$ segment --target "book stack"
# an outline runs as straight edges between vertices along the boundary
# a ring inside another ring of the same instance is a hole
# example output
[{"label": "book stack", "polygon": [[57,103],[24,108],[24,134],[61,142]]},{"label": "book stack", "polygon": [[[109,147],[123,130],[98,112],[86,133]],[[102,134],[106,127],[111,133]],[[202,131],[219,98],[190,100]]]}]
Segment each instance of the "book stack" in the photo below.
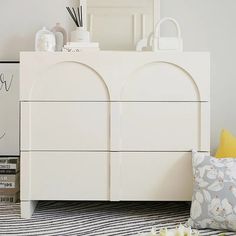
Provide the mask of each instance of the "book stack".
[{"label": "book stack", "polygon": [[63,48],[63,52],[85,52],[83,51],[89,52],[87,51],[92,52],[101,50],[99,48],[99,43],[93,42],[68,42]]},{"label": "book stack", "polygon": [[0,203],[14,203],[18,201],[19,199],[19,188],[20,188],[19,184],[20,180],[19,171],[20,168],[19,157],[1,157],[0,160]]}]

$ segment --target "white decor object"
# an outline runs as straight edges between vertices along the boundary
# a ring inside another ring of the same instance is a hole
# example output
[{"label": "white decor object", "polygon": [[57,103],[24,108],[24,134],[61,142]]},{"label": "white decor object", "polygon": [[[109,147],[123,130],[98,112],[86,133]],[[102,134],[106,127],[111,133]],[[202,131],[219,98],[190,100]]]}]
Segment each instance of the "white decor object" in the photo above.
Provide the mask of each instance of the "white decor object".
[{"label": "white decor object", "polygon": [[80,6],[79,6],[76,11],[72,6],[72,11],[70,7],[67,7],[67,9],[72,19],[77,27],[76,30],[71,32],[71,41],[74,42],[90,42],[90,34],[87,30],[87,1],[85,0],[80,0]]},{"label": "white decor object", "polygon": [[21,120],[21,185],[22,217],[29,219],[38,200],[90,200],[123,201],[190,201],[192,196],[192,181],[191,152],[192,148],[204,152],[210,152],[210,103],[210,70],[209,53],[184,53],[174,52],[170,53],[98,51],[91,53],[33,53],[29,52],[21,53],[21,78],[20,82]]},{"label": "white decor object", "polygon": [[36,33],[35,44],[35,50],[38,51],[47,51],[51,52],[55,51],[56,45],[56,39],[54,34],[50,31],[45,28],[47,27],[44,27]]},{"label": "white decor object", "polygon": [[[162,50],[169,51],[183,51],[183,41],[181,35],[181,31],[180,27],[178,23],[175,19],[168,17],[161,19],[159,23],[156,25],[154,33],[153,42],[153,50],[154,52]],[[169,21],[173,22],[176,27],[177,31],[177,37],[161,37],[161,25],[168,21]]]},{"label": "white decor object", "polygon": [[0,63],[0,156],[15,156],[19,155],[19,63]]},{"label": "white decor object", "polygon": [[90,43],[86,42],[69,42],[63,47],[63,51],[68,52],[79,52],[83,51],[90,52],[98,51],[100,50],[99,47],[99,43],[91,42]]},{"label": "white decor object", "polygon": [[77,27],[76,30],[71,32],[71,41],[74,42],[90,42],[90,33],[85,29],[83,28],[85,27]]},{"label": "white decor object", "polygon": [[142,51],[146,50],[147,51],[151,51],[152,47],[153,39],[153,32],[147,37],[149,38],[144,38],[139,41],[138,42],[136,46],[136,51]]},{"label": "white decor object", "polygon": [[[178,23],[175,19],[168,17],[164,17],[166,18],[161,19],[159,23],[155,26],[154,32],[150,33],[148,37],[142,39],[137,43],[136,47],[136,51],[142,51],[146,50],[159,51],[183,51],[183,41],[181,35],[181,31],[180,27]],[[170,21],[175,24],[178,36],[176,37],[161,37],[160,32],[161,34],[161,25],[168,21]]]},{"label": "white decor object", "polygon": [[148,37],[149,34],[154,31],[155,26],[159,20],[160,14],[160,0],[98,0],[88,0],[88,30],[90,31],[92,40],[100,43],[101,49],[110,50],[135,50],[136,45],[139,40]]},{"label": "white decor object", "polygon": [[67,41],[67,33],[65,29],[59,24],[61,23],[56,23],[56,26],[53,27],[51,31],[55,34],[56,42],[56,51],[62,51],[63,46],[66,45]]},{"label": "white decor object", "polygon": [[200,236],[199,232],[196,230],[192,230],[191,227],[186,227],[180,224],[176,229],[169,230],[166,228],[161,229],[159,233],[157,231],[155,228],[156,227],[153,227],[150,233],[141,233],[137,235],[140,236]]}]

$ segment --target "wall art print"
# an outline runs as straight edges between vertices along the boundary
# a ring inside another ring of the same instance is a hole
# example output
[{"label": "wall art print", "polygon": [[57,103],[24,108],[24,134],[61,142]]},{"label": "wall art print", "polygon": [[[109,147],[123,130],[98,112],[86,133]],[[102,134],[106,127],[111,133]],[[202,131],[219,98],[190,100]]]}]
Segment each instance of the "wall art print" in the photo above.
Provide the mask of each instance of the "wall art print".
[{"label": "wall art print", "polygon": [[19,155],[19,63],[12,63],[0,62],[0,156],[15,156]]}]

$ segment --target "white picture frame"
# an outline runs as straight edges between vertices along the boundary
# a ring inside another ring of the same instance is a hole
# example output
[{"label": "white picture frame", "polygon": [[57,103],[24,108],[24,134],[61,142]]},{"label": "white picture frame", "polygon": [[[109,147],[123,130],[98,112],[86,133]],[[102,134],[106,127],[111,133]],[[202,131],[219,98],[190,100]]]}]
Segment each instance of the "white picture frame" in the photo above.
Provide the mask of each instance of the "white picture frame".
[{"label": "white picture frame", "polygon": [[0,156],[19,156],[19,63],[16,62],[12,63],[0,62]]},{"label": "white picture frame", "polygon": [[92,0],[88,0],[88,30],[91,32],[92,40],[100,43],[100,48],[104,50],[135,50],[137,42],[144,38],[148,37],[149,34],[154,31],[154,28],[160,18],[160,0]]}]

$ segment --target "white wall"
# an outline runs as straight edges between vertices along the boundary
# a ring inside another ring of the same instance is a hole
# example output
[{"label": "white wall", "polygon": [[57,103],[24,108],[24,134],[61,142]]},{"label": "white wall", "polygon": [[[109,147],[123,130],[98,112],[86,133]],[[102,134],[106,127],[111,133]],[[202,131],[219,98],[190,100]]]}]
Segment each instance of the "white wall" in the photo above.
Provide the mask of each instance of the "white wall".
[{"label": "white wall", "polygon": [[[6,59],[11,60],[15,60],[19,59],[19,51],[33,50],[35,34],[38,30],[44,26],[50,29],[54,26],[56,22],[60,22],[67,30],[69,37],[72,30],[75,26],[66,10],[66,6],[78,6],[80,0],[20,0],[8,0],[6,1],[0,1],[0,60]],[[94,40],[100,42],[101,49],[111,49],[115,48],[117,50],[121,49],[134,50],[136,44],[142,37],[150,34],[153,30],[153,17],[157,23],[159,16],[159,9],[154,14],[153,7],[155,1],[157,6],[160,0],[87,0],[89,8],[88,26],[93,32],[92,36]]]},{"label": "white wall", "polygon": [[[184,43],[184,47],[186,51],[194,50],[195,51],[211,51],[211,106],[211,138],[212,150],[214,150],[218,143],[219,135],[221,128],[226,128],[230,130],[236,135],[236,13],[235,15],[236,4],[236,0],[161,0],[161,16],[171,16],[177,19],[181,25],[183,33]],[[167,33],[164,28],[163,34]]]},{"label": "white wall", "polygon": [[68,16],[68,14],[66,10],[66,6],[71,6],[78,2],[78,0],[1,0],[0,3],[0,60],[19,60],[19,51],[30,50],[34,50],[34,42],[35,34],[41,27],[45,26],[50,29],[59,21],[65,28],[67,28],[70,32],[73,24],[71,20]]},{"label": "white wall", "polygon": [[[236,13],[235,15],[236,4],[236,0],[162,0],[161,16],[171,16],[177,19],[181,25],[184,39],[184,47],[186,51],[210,51],[212,56],[212,76],[211,94],[212,101],[211,117],[212,150],[216,147],[220,130],[224,127],[229,129],[236,134],[236,95],[235,91],[236,87],[236,61],[235,57],[236,49]],[[70,32],[72,25],[65,8],[68,5],[75,4],[78,0],[5,0],[1,0],[0,5],[0,60],[18,60],[18,51],[27,50],[32,50],[34,47],[34,34],[40,27],[44,25],[50,28],[57,22],[61,22]],[[164,34],[168,31],[164,29]]]}]

